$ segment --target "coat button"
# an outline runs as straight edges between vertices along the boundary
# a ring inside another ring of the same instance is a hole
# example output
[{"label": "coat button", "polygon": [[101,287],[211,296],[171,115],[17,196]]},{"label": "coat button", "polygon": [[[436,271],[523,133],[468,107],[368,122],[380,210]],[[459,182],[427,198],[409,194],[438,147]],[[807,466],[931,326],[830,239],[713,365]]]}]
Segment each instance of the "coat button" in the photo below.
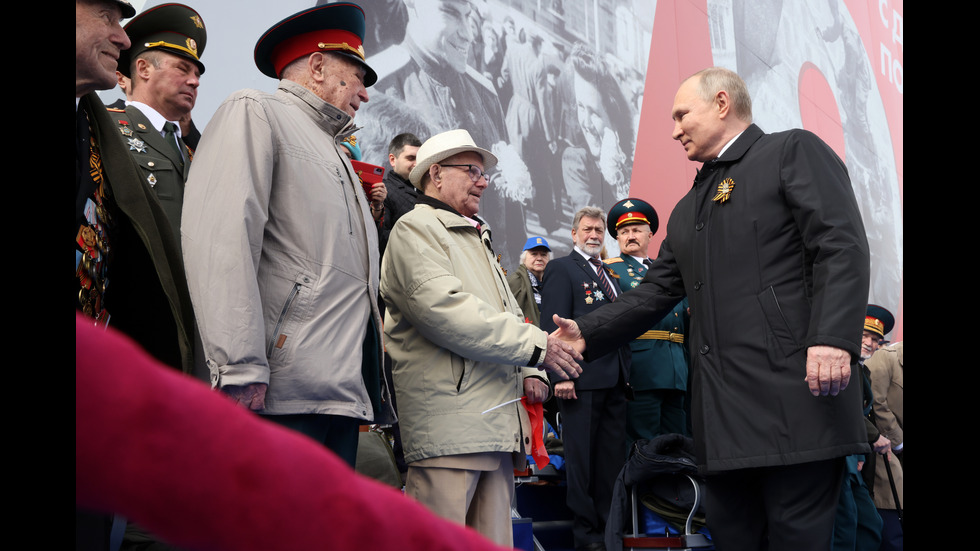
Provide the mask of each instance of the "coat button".
[{"label": "coat button", "polygon": [[694,289],[696,290],[700,290],[703,284],[700,280],[694,282]]},{"label": "coat button", "polygon": [[530,443],[530,439],[529,437],[525,437],[525,444],[529,444]]},{"label": "coat button", "polygon": [[709,352],[710,348],[707,344],[704,344],[699,347],[699,351],[703,356],[703,354],[707,354]]},{"label": "coat button", "polygon": [[699,231],[703,229],[704,225],[704,223],[702,222],[698,222],[696,225],[696,230]]}]

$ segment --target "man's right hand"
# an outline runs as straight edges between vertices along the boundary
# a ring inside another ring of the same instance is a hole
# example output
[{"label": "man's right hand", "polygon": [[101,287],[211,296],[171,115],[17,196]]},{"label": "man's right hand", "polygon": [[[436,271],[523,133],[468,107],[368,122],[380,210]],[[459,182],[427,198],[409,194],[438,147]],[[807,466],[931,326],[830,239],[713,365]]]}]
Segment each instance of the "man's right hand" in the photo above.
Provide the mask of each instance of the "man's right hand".
[{"label": "man's right hand", "polygon": [[541,367],[562,379],[577,378],[582,371],[576,360],[581,360],[583,356],[570,345],[564,342],[552,334],[547,336],[547,349]]},{"label": "man's right hand", "polygon": [[266,383],[253,383],[245,386],[231,385],[223,387],[221,390],[227,394],[239,404],[253,411],[262,411],[265,407],[264,402],[266,393],[268,386]]},{"label": "man's right hand", "polygon": [[882,435],[880,435],[876,442],[873,443],[872,446],[875,452],[881,455],[887,456],[891,449],[891,443],[889,439]]},{"label": "man's right hand", "polygon": [[554,313],[553,320],[558,328],[551,335],[559,339],[568,343],[580,354],[585,351],[586,344],[577,324],[574,320],[562,318]]}]

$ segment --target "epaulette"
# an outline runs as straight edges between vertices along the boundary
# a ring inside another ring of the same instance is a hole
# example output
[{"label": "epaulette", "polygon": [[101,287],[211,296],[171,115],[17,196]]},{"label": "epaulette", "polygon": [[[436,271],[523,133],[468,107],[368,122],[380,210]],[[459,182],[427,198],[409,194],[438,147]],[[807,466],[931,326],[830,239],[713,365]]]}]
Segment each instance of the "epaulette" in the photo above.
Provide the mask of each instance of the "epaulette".
[{"label": "epaulette", "polygon": [[622,262],[625,260],[620,257],[611,257],[609,258],[603,259],[604,264],[612,264]]},{"label": "epaulette", "polygon": [[110,107],[106,107],[107,112],[121,113],[125,113],[125,109],[114,108]]}]

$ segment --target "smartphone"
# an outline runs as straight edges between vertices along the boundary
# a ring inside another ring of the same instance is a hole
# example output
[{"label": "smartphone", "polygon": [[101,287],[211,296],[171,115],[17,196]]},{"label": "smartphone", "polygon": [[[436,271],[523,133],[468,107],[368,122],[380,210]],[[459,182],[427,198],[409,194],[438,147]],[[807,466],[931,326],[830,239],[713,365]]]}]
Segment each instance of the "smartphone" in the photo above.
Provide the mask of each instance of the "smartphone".
[{"label": "smartphone", "polygon": [[354,160],[352,160],[351,164],[359,178],[365,193],[369,198],[371,190],[373,184],[382,181],[385,171],[385,167]]}]

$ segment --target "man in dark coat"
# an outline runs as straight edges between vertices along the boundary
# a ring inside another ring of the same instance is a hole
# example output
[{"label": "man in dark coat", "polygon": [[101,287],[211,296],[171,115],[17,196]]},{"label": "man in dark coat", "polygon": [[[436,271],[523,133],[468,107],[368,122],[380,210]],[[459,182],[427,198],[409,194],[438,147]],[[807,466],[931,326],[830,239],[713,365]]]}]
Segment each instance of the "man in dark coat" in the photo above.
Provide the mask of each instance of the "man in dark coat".
[{"label": "man in dark coat", "polygon": [[386,247],[389,234],[399,218],[414,208],[418,198],[418,192],[408,179],[411,171],[415,167],[417,162],[416,155],[421,143],[420,139],[413,134],[405,132],[397,135],[389,142],[388,153],[388,160],[391,168],[385,172],[383,180],[387,189],[387,195],[384,201],[384,215],[382,229],[379,236],[382,258]]},{"label": "man in dark coat", "polygon": [[[160,203],[150,190],[141,184],[142,179],[96,91],[112,88],[116,83],[117,60],[121,52],[130,47],[131,42],[120,24],[121,18],[135,15],[135,9],[124,0],[76,0],[76,225],[76,265],[74,297],[76,309],[84,314],[88,322],[100,327],[111,326],[126,333],[160,361],[189,373],[193,366],[191,336],[193,317],[177,240],[170,228]],[[126,520],[76,509],[76,549],[101,549],[118,548]]]},{"label": "man in dark coat", "polygon": [[[615,352],[582,365],[582,374],[575,381],[563,381],[553,377],[555,395],[558,399],[563,421],[562,438],[564,444],[568,487],[567,504],[573,515],[573,537],[576,550],[592,550],[603,549],[605,527],[609,512],[615,480],[624,463],[626,405],[629,376],[630,348],[622,345]],[[555,329],[554,316],[575,317],[587,314],[614,300],[617,294],[611,273],[606,270],[599,258],[605,231],[605,212],[595,207],[585,207],[578,211],[573,220],[572,235],[575,246],[569,255],[551,260],[545,268],[541,310],[541,328],[549,332]]]},{"label": "man in dark coat", "polygon": [[712,67],[682,82],[673,104],[674,138],[681,142],[690,160],[704,162],[691,190],[675,207],[658,257],[639,286],[610,305],[573,322],[560,320],[561,334],[587,351],[587,360],[616,349],[650,326],[687,294],[691,308],[692,404],[693,427],[700,466],[708,473],[707,514],[717,542],[726,549],[828,549],[831,544],[833,523],[846,455],[869,451],[861,416],[861,385],[847,385],[860,353],[861,328],[869,285],[869,252],[864,229],[845,166],[827,145],[808,131],[796,130],[768,135],[751,123],[751,102],[743,80],[731,71]]},{"label": "man in dark coat", "polygon": [[110,324],[136,340],[159,360],[189,373],[193,367],[192,327],[193,316],[177,239],[171,230],[159,200],[141,183],[142,179],[95,90],[112,88],[116,83],[116,58],[132,43],[118,22],[122,16],[132,16],[135,11],[128,2],[101,0],[76,0],[76,277],[80,290],[75,291],[76,307],[101,325]]}]

